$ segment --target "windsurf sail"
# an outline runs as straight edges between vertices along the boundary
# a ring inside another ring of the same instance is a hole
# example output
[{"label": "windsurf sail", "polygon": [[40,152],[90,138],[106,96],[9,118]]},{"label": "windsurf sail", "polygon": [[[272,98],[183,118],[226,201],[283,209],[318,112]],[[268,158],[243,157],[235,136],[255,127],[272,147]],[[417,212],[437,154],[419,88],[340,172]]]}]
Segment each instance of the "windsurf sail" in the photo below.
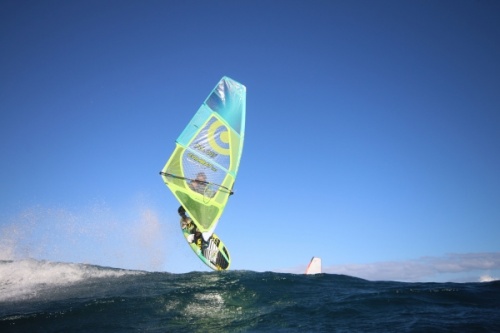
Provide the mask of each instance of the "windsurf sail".
[{"label": "windsurf sail", "polygon": [[175,150],[160,173],[164,182],[187,212],[206,241],[211,236],[227,203],[229,197],[233,192],[233,187],[240,163],[244,139],[246,103],[246,87],[239,83],[227,77],[223,77],[218,83],[198,110],[187,126],[177,139]]},{"label": "windsurf sail", "polygon": [[321,258],[315,257],[313,257],[310,262],[306,270],[305,274],[317,274],[322,273],[321,260]]}]

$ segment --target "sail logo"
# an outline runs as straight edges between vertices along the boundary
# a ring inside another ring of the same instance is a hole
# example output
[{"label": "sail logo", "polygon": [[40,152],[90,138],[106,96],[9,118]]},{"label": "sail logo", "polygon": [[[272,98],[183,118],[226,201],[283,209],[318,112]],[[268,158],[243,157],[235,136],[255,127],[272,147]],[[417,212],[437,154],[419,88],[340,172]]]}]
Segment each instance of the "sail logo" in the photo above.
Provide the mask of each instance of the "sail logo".
[{"label": "sail logo", "polygon": [[207,168],[210,168],[213,172],[217,172],[217,169],[214,167],[215,166],[202,158],[192,153],[188,153],[187,156],[188,158],[197,163]]},{"label": "sail logo", "polygon": [[228,128],[219,120],[217,118],[213,118],[213,121],[208,128],[208,142],[211,148],[217,153],[223,155],[230,155],[230,136]]},{"label": "sail logo", "polygon": [[193,148],[206,155],[214,159],[218,154],[212,150],[206,148],[202,145],[198,143],[193,146]]}]

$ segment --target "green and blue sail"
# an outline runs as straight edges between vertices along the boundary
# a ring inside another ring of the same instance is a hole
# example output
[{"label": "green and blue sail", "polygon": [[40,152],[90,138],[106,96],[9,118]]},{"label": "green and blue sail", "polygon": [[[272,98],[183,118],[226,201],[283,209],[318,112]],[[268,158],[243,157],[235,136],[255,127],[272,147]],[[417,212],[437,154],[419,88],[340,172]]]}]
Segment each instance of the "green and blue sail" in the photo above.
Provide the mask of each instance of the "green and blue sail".
[{"label": "green and blue sail", "polygon": [[[246,103],[246,87],[239,83],[227,77],[223,77],[212,91],[183,131],[177,139],[175,150],[160,173],[165,183],[190,216],[197,227],[205,235],[212,234],[223,212],[233,188],[240,163],[244,139]],[[193,190],[191,185],[201,173],[205,175],[206,181],[203,193]]]}]

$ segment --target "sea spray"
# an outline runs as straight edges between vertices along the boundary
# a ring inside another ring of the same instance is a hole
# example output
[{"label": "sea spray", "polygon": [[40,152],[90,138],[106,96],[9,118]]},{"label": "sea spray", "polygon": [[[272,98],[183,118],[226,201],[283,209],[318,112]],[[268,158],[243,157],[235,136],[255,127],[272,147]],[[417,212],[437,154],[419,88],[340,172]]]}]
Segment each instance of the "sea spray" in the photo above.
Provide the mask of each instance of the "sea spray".
[{"label": "sea spray", "polygon": [[154,209],[144,204],[137,206],[133,205],[124,212],[117,216],[107,204],[100,202],[78,209],[46,207],[38,205],[25,210],[10,218],[0,228],[0,260],[16,260],[28,258],[54,261],[92,263],[105,266],[123,267],[146,270],[163,270],[168,258],[169,237],[174,237],[170,230],[171,226],[165,221],[161,221]]}]

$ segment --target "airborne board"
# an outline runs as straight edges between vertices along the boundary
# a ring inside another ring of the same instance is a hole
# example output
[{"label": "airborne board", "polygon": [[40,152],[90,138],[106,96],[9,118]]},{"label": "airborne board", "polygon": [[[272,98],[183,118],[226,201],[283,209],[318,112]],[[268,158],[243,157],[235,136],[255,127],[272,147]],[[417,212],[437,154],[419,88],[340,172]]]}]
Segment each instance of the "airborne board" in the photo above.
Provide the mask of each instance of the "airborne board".
[{"label": "airborne board", "polygon": [[[174,151],[160,173],[165,183],[190,217],[205,241],[209,242],[224,210],[229,197],[233,192],[233,187],[240,163],[244,139],[246,104],[246,87],[239,83],[227,77],[223,77],[209,95],[177,139]],[[206,264],[213,269],[213,265]]]},{"label": "airborne board", "polygon": [[218,236],[214,232],[206,242],[200,234],[196,235],[193,231],[196,228],[191,228],[187,225],[183,226],[181,219],[181,228],[184,236],[191,248],[202,261],[213,270],[227,270],[230,265],[230,259],[229,252]]}]

